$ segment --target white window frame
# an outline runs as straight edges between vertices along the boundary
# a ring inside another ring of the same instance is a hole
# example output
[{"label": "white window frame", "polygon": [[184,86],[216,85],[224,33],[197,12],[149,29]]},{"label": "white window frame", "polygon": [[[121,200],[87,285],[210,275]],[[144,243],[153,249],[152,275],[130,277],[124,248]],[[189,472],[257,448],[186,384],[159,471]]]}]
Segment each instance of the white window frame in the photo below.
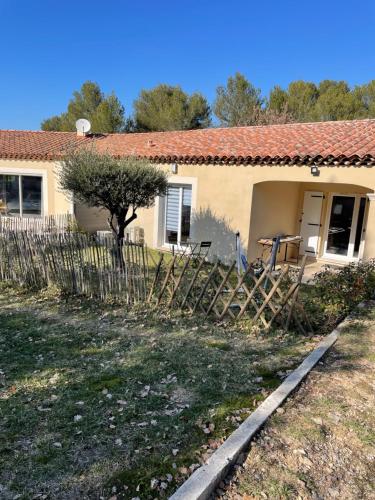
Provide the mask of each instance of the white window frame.
[{"label": "white window frame", "polygon": [[[363,256],[365,237],[366,222],[367,218],[368,204],[366,201],[363,224],[362,228],[361,239],[357,257],[354,256],[354,249],[360,203],[361,198],[368,199],[365,193],[361,194],[337,193],[329,193],[328,199],[327,210],[325,220],[324,237],[323,258],[345,262],[358,262]],[[328,240],[328,235],[333,199],[334,196],[355,198],[353,210],[353,219],[351,229],[350,238],[348,246],[348,252],[346,256],[334,254],[327,252]]]},{"label": "white window frame", "polygon": [[[165,241],[166,219],[166,197],[157,197],[155,204],[154,215],[154,227],[153,244],[155,248],[167,249],[170,250],[178,245],[168,243]],[[180,187],[187,186],[191,187],[191,208],[190,231],[190,238],[192,238],[194,233],[194,216],[197,204],[197,177],[170,176],[168,179],[168,184],[172,185],[176,185]],[[180,228],[181,220],[179,220],[179,235],[180,233]],[[180,193],[180,210],[182,201]]]},{"label": "white window frame", "polygon": [[[29,169],[26,171],[21,168],[7,168],[5,169],[0,169],[0,175],[17,175],[19,178],[19,192],[20,210],[20,214],[11,215],[13,217],[28,218],[39,218],[43,217],[48,214],[48,193],[47,174],[47,170],[37,169]],[[42,179],[41,200],[41,215],[29,214],[23,215],[22,210],[22,177],[28,177],[39,177]]]},{"label": "white window frame", "polygon": [[[165,205],[166,209],[164,211],[164,237],[163,246],[171,249],[174,247],[180,247],[184,245],[181,242],[181,224],[182,214],[183,196],[183,192],[184,188],[188,188],[192,189],[191,185],[185,184],[178,184],[176,185],[171,183],[170,186],[173,187],[177,187],[179,190],[178,213],[177,241],[177,243],[169,243],[166,239],[167,214],[167,204],[165,200]],[[190,214],[190,234],[191,232],[191,212]]]}]

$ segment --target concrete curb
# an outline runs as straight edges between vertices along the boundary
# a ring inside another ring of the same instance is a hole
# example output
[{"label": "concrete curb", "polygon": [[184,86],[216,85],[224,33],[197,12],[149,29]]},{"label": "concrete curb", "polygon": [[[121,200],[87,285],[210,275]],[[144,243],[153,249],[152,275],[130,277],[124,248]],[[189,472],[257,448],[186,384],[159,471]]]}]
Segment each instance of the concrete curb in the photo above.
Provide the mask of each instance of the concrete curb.
[{"label": "concrete curb", "polygon": [[240,453],[246,449],[254,435],[258,432],[272,414],[294,390],[328,350],[336,341],[340,332],[347,324],[350,316],[342,322],[328,335],[317,346],[305,359],[284,381],[229,437],[210,458],[207,463],[195,471],[170,498],[170,500],[205,500],[211,495],[220,481],[226,474],[229,468],[234,465]]}]

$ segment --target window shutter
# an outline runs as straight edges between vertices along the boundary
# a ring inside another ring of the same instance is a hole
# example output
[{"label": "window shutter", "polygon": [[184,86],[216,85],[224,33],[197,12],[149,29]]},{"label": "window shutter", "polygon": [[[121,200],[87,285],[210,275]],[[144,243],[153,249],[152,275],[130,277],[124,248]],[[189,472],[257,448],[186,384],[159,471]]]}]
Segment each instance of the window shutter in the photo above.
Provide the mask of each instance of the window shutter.
[{"label": "window shutter", "polygon": [[166,227],[167,231],[178,231],[179,223],[179,188],[174,186],[169,186],[167,194],[167,204],[166,223]]}]

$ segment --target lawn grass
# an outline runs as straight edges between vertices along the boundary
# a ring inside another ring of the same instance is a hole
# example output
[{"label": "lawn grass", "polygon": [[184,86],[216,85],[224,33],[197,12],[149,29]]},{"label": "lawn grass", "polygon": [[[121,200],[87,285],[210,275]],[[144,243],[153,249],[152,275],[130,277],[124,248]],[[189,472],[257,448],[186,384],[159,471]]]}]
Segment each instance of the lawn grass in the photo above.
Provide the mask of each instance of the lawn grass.
[{"label": "lawn grass", "polygon": [[76,299],[64,299],[42,293],[26,293],[8,286],[0,285],[0,497],[29,499],[38,495],[61,499],[108,498],[116,494],[117,498],[156,498],[169,495],[280,382],[285,373],[295,367],[320,339],[275,330],[264,336],[253,336],[247,323],[218,323],[199,316],[191,317],[140,307],[132,309]]},{"label": "lawn grass", "polygon": [[299,388],[270,419],[252,443],[247,460],[232,480],[232,484],[225,492],[223,499],[234,500],[238,498],[302,499],[324,498],[367,499],[374,498],[375,487],[374,476],[374,445],[375,441],[374,390],[375,302],[371,301],[351,314],[352,318],[341,331],[338,340],[323,359],[319,362]]}]

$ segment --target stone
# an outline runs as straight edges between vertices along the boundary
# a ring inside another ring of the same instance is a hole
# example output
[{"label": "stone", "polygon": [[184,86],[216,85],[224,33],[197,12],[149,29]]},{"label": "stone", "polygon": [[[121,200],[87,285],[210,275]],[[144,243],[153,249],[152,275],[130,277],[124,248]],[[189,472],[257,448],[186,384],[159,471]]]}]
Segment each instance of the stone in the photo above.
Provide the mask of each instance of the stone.
[{"label": "stone", "polygon": [[311,420],[318,425],[322,426],[323,425],[323,421],[322,418],[318,417],[313,417]]},{"label": "stone", "polygon": [[299,449],[295,449],[294,448],[293,453],[306,456],[307,454],[305,450],[301,448]]}]

